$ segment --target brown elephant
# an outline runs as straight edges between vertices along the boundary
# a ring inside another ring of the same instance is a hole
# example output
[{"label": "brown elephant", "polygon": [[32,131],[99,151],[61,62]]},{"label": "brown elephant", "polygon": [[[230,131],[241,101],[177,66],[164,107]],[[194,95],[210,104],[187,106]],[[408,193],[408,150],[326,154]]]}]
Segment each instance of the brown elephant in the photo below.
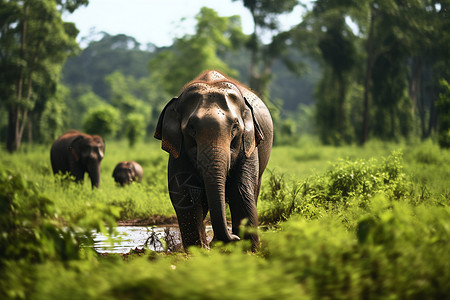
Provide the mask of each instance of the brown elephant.
[{"label": "brown elephant", "polygon": [[[261,177],[269,159],[273,138],[273,124],[269,111],[261,99],[249,89],[240,83],[213,70],[204,72],[184,87],[179,97],[171,100],[161,112],[154,137],[162,140],[162,149],[170,153],[168,165],[168,184],[170,197],[177,215],[184,247],[195,245],[207,247],[204,220],[209,210],[215,240],[226,242],[239,240],[239,228],[243,220],[247,218],[247,226],[256,228],[258,224],[256,205],[261,183]],[[228,231],[225,208],[227,200],[230,205],[232,223],[232,233]],[[259,244],[259,238],[255,232],[244,237],[252,240],[253,250]]]},{"label": "brown elephant", "polygon": [[55,174],[59,172],[65,173],[68,172],[75,177],[76,181],[83,181],[85,173],[86,171],[88,173],[91,181],[92,187],[99,187],[100,181],[100,168],[101,162],[104,156],[105,148],[105,144],[102,138],[97,135],[90,135],[74,130],[69,130],[57,139],[52,145],[50,155],[53,172]]},{"label": "brown elephant", "polygon": [[141,165],[134,161],[124,161],[118,163],[115,168],[112,175],[115,181],[116,182],[123,186],[126,184],[129,184],[134,181],[137,182],[141,182],[143,175],[143,169]]}]

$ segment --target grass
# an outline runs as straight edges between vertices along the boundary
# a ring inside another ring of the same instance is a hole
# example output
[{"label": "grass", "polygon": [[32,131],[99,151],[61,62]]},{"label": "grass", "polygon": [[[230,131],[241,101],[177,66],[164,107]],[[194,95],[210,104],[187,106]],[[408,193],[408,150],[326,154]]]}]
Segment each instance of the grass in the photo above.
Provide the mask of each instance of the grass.
[{"label": "grass", "polygon": [[[17,171],[27,179],[31,180],[37,184],[41,192],[54,200],[57,207],[63,212],[81,211],[92,203],[111,204],[122,208],[121,219],[147,218],[152,215],[174,216],[174,211],[170,202],[167,189],[167,167],[168,154],[160,149],[159,141],[152,140],[140,143],[130,149],[126,141],[106,141],[105,157],[101,166],[101,188],[91,191],[88,175],[86,175],[84,184],[61,184],[60,179],[55,180],[51,170],[49,155],[50,145],[41,145],[25,146],[17,153],[12,155],[1,149],[0,163],[4,168]],[[360,159],[367,160],[374,158],[388,157],[391,152],[397,150],[403,152],[403,165],[411,185],[418,197],[449,198],[448,182],[450,182],[450,155],[448,150],[443,150],[430,141],[411,145],[403,144],[386,143],[375,141],[367,143],[364,147],[352,146],[335,147],[319,145],[314,139],[303,138],[298,145],[274,147],[267,169],[263,177],[263,186],[267,186],[271,173],[282,174],[284,181],[299,184],[310,178],[323,174],[341,159],[352,161]],[[142,184],[133,184],[124,188],[116,185],[111,175],[116,164],[124,160],[135,160],[143,166],[144,175]],[[259,211],[266,204],[259,202]]]},{"label": "grass", "polygon": [[[131,150],[125,141],[114,141],[107,144],[104,158],[101,165],[101,185],[99,189],[91,189],[89,178],[86,173],[84,183],[78,184],[66,182],[63,176],[56,176],[52,175],[49,153],[50,145],[25,146],[17,153],[12,155],[3,151],[0,162],[7,169],[18,171],[26,179],[31,180],[37,184],[40,191],[55,201],[56,206],[63,212],[82,212],[84,208],[95,203],[115,205],[122,208],[121,218],[125,219],[144,218],[157,214],[167,216],[173,215],[174,211],[168,198],[166,179],[166,167],[168,155],[160,149],[157,143],[142,143]],[[123,188],[117,185],[114,181],[112,174],[116,164],[124,160],[135,160],[143,166],[144,170],[143,184],[132,184]]]},{"label": "grass", "polygon": [[[215,245],[212,250],[190,249],[190,253],[160,254],[148,251],[127,256],[99,256],[89,248],[80,247],[92,231],[107,231],[104,225],[113,225],[117,219],[145,218],[155,214],[169,216],[174,214],[167,192],[166,164],[168,156],[156,141],[143,142],[130,149],[125,141],[107,141],[105,158],[102,163],[101,188],[92,190],[88,180],[79,185],[51,175],[48,145],[29,146],[12,155],[0,149],[0,230],[0,297],[8,299],[133,299],[142,297],[160,299],[333,299],[337,298],[348,299],[444,299],[450,289],[450,151],[441,149],[430,141],[412,144],[395,144],[373,141],[363,147],[347,146],[337,148],[319,145],[312,139],[304,139],[296,146],[274,147],[257,208],[263,228],[261,232],[261,249],[255,254],[246,253],[246,241],[227,245]],[[115,184],[111,175],[116,163],[122,160],[137,160],[144,168],[143,183],[122,188]]]}]

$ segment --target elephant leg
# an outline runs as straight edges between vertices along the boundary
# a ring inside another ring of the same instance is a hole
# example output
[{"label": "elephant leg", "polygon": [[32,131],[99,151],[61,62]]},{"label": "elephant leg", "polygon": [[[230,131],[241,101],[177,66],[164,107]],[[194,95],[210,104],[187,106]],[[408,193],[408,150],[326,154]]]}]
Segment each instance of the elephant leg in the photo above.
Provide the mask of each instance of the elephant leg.
[{"label": "elephant leg", "polygon": [[72,170],[71,172],[74,177],[76,182],[83,182],[84,180],[85,171],[83,167],[79,165],[76,165]]},{"label": "elephant leg", "polygon": [[207,210],[207,206],[205,209],[206,198],[203,184],[198,175],[188,168],[181,168],[184,162],[175,160],[169,160],[169,192],[171,200],[177,216],[178,221],[183,244],[186,251],[189,246],[195,245],[203,247],[207,247],[207,241],[204,220]]},{"label": "elephant leg", "polygon": [[252,248],[255,249],[259,244],[259,239],[256,230],[258,225],[258,221],[256,205],[257,191],[259,183],[258,180],[258,164],[256,155],[255,155],[248,159],[230,175],[230,183],[228,187],[228,196],[232,222],[232,230],[233,234],[238,235],[243,220],[247,218],[247,227],[251,229],[250,233],[245,233],[244,238],[252,240]]}]

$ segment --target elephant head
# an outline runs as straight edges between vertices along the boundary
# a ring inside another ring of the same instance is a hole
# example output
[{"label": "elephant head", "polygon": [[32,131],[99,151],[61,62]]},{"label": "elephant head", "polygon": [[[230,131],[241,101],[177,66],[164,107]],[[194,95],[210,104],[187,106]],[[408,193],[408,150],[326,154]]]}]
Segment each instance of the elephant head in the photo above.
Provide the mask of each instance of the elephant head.
[{"label": "elephant head", "polygon": [[[200,77],[186,86],[178,98],[173,98],[166,106],[160,116],[155,133],[155,137],[162,140],[162,148],[169,153],[175,159],[188,159],[203,182],[215,238],[221,241],[227,242],[240,239],[235,235],[230,233],[227,229],[227,223],[225,209],[225,198],[226,181],[230,171],[241,158],[250,158],[262,137],[262,133],[253,113],[253,108],[244,96],[240,86],[229,80],[217,72],[206,73],[205,78]],[[213,81],[208,77],[214,76]]]},{"label": "elephant head", "polygon": [[[86,170],[89,175],[91,182],[92,186],[99,187],[100,183],[100,168],[101,162],[104,156],[105,146],[103,139],[100,136],[96,135],[79,134],[70,144],[69,149],[70,153],[73,157],[81,170],[75,170],[72,172],[77,173],[81,171],[83,175]],[[73,174],[77,177],[79,175]]]}]

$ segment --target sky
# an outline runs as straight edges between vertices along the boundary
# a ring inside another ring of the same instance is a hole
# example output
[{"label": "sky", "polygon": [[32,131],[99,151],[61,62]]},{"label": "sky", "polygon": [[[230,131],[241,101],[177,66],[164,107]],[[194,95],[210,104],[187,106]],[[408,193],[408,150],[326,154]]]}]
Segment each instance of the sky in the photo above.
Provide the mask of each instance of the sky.
[{"label": "sky", "polygon": [[[134,37],[143,45],[151,43],[159,47],[172,45],[173,39],[194,33],[195,27],[195,17],[203,6],[209,7],[215,10],[222,16],[240,15],[244,34],[252,34],[253,22],[250,12],[243,6],[242,1],[220,0],[90,0],[89,6],[78,8],[73,14],[65,13],[63,17],[64,21],[74,22],[80,31],[77,39],[84,48],[89,40],[98,39],[95,33],[106,32],[111,35],[124,34]],[[300,22],[302,11],[299,6],[291,13],[280,18],[282,29],[286,30]]]}]

